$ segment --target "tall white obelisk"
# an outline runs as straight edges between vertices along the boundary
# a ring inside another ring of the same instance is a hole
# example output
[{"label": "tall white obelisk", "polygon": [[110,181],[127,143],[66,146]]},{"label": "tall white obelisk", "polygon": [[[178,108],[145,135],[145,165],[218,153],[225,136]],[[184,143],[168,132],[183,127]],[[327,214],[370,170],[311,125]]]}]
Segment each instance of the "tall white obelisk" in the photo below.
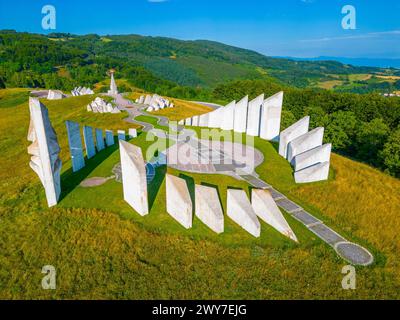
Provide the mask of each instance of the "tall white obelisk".
[{"label": "tall white obelisk", "polygon": [[114,71],[112,71],[114,70],[110,71],[111,75],[110,90],[108,92],[109,95],[117,95],[118,93],[118,91],[116,83],[114,77]]}]

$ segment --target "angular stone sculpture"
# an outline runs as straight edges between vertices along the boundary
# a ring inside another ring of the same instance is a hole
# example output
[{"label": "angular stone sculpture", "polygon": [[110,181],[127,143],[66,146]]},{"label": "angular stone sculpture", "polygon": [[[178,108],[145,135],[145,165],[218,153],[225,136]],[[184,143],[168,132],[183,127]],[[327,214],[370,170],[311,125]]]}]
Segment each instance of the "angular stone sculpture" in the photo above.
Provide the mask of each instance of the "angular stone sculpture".
[{"label": "angular stone sculpture", "polygon": [[146,95],[144,102],[145,105],[150,105],[152,98],[150,95]]},{"label": "angular stone sculpture", "polygon": [[99,97],[96,97],[95,100],[90,103],[87,107],[87,111],[91,111],[97,113],[113,113],[114,109],[111,103],[108,103],[104,100]]},{"label": "angular stone sculpture", "polygon": [[107,130],[105,131],[106,135],[106,143],[107,147],[114,145],[115,141],[114,143],[114,138],[113,131],[111,130]]},{"label": "angular stone sculpture", "polygon": [[244,190],[239,190],[229,189],[227,192],[227,214],[232,220],[238,224],[244,229],[255,237],[260,237],[261,227],[259,221],[256,215],[246,194]]},{"label": "angular stone sculpture", "polygon": [[249,102],[248,109],[248,116],[246,133],[250,136],[259,136],[260,132],[260,127],[261,109],[264,99],[264,94],[262,94],[251,101]]},{"label": "angular stone sculpture", "polygon": [[73,172],[79,171],[81,169],[86,166],[85,165],[82,142],[80,132],[80,127],[78,123],[71,121],[66,121],[67,135],[68,137],[70,153],[72,162],[72,166]]},{"label": "angular stone sculpture", "polygon": [[185,120],[180,120],[178,123],[178,125],[184,125],[185,124]]},{"label": "angular stone sculpture", "polygon": [[36,98],[29,98],[30,120],[30,124],[27,139],[32,143],[28,148],[28,153],[32,156],[30,162],[30,166],[39,177],[44,188],[48,205],[50,207],[56,205],[58,201],[61,192],[60,175],[62,164],[59,157],[60,149],[55,131],[54,130],[49,119],[47,108]]},{"label": "angular stone sculpture", "polygon": [[267,140],[278,140],[280,131],[281,116],[283,100],[283,93],[282,91],[265,100],[261,109],[260,128],[260,138]]},{"label": "angular stone sculpture", "polygon": [[114,72],[109,72],[111,73],[110,90],[108,92],[109,95],[118,95],[118,91],[116,83],[114,77]]},{"label": "angular stone sculpture", "polygon": [[148,200],[146,170],[145,164],[142,153],[141,148],[133,145],[125,141],[121,140],[119,142],[121,165],[123,188],[124,200],[136,211],[141,215],[144,216],[149,213]]},{"label": "angular stone sculpture", "polygon": [[86,126],[84,126],[83,130],[84,140],[87,156],[88,159],[92,158],[96,153],[94,141],[93,136],[93,131],[92,127]]},{"label": "angular stone sculpture", "polygon": [[144,101],[145,99],[143,95],[141,95],[138,102],[140,104],[144,104]]},{"label": "angular stone sculpture", "polygon": [[94,91],[89,88],[83,87],[84,88],[79,87],[75,87],[71,92],[72,96],[76,96],[89,95],[94,94]]},{"label": "angular stone sculpture", "polygon": [[173,176],[169,174],[166,174],[166,192],[167,212],[178,222],[187,229],[192,227],[193,212],[192,203],[187,185],[185,180],[178,177]]},{"label": "angular stone sculpture", "polygon": [[118,130],[118,140],[124,140],[125,142],[126,138],[126,135],[124,130]]},{"label": "angular stone sculpture", "polygon": [[330,163],[328,162],[322,162],[324,163],[319,163],[298,171],[294,173],[294,175],[296,183],[308,183],[320,181],[327,180],[329,176],[329,171]]},{"label": "angular stone sculpture", "polygon": [[282,157],[287,158],[287,153],[288,145],[291,141],[304,134],[308,132],[309,127],[310,117],[306,116],[295,123],[281,132],[280,134],[279,143],[279,153]]},{"label": "angular stone sculpture", "polygon": [[47,99],[50,100],[56,100],[63,99],[65,97],[63,93],[59,91],[57,91],[49,90],[48,93]]},{"label": "angular stone sculpture", "polygon": [[222,207],[219,198],[217,190],[215,188],[199,185],[195,185],[195,213],[198,218],[211,229],[218,234],[224,232],[224,219]]},{"label": "angular stone sculpture", "polygon": [[319,127],[307,133],[302,135],[291,141],[288,146],[288,161],[291,162],[294,157],[304,152],[312,149],[322,145],[323,138],[324,132],[324,127]]},{"label": "angular stone sculpture", "polygon": [[137,136],[137,130],[135,128],[131,128],[128,130],[128,134],[130,138],[136,138]]},{"label": "angular stone sculpture", "polygon": [[99,152],[105,148],[104,140],[103,135],[103,131],[101,129],[97,129],[96,127],[95,131],[96,137],[96,143],[97,151]]},{"label": "angular stone sculpture", "polygon": [[237,101],[233,101],[221,109],[222,111],[223,109],[222,117],[223,115],[221,127],[219,127],[223,130],[233,130],[234,128],[234,118],[236,102]]},{"label": "angular stone sculpture", "polygon": [[248,96],[245,96],[244,98],[237,103],[236,104],[235,108],[234,121],[234,131],[240,133],[244,133],[246,132],[247,124],[248,104]]},{"label": "angular stone sculpture", "polygon": [[271,226],[284,235],[297,242],[298,242],[297,238],[278,207],[275,202],[270,192],[271,191],[258,189],[252,189],[252,206],[257,216]]},{"label": "angular stone sculpture", "polygon": [[294,157],[291,164],[294,166],[295,172],[311,166],[318,163],[330,162],[331,149],[332,145],[330,144],[325,144],[315,148],[302,153]]}]

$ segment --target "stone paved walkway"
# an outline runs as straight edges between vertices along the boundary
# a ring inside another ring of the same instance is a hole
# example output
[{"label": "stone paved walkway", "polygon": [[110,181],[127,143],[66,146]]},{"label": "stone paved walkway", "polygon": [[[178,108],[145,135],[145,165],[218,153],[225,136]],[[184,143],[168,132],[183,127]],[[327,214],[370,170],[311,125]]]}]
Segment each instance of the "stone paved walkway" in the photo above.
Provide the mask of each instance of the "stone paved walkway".
[{"label": "stone paved walkway", "polygon": [[[207,173],[219,173],[229,175],[246,181],[252,186],[256,188],[265,189],[269,190],[278,206],[304,225],[317,236],[333,248],[342,259],[354,265],[368,266],[374,261],[372,254],[364,248],[356,244],[350,242],[330,228],[318,219],[281,193],[259,178],[255,172],[250,173],[243,171],[241,165],[233,162],[233,164],[224,165],[224,164],[216,165],[214,162],[211,166],[207,164],[199,166],[189,163],[183,166],[177,165],[170,166],[185,171]],[[142,105],[133,104],[119,95],[115,101],[121,110],[125,110],[131,115],[126,121],[144,126],[143,131],[147,132],[155,128],[153,125],[135,120],[133,119],[139,115],[151,116],[158,119],[158,125],[168,127],[168,118],[157,116],[143,112],[144,106]],[[195,131],[186,129],[182,126],[178,126],[178,131],[189,139],[178,139],[179,143],[187,143],[193,148],[198,148],[200,155],[205,150],[212,152],[216,152],[210,149],[209,145],[205,145],[204,141],[200,142],[194,137]],[[221,159],[228,158],[220,148],[217,152],[221,152]]]}]

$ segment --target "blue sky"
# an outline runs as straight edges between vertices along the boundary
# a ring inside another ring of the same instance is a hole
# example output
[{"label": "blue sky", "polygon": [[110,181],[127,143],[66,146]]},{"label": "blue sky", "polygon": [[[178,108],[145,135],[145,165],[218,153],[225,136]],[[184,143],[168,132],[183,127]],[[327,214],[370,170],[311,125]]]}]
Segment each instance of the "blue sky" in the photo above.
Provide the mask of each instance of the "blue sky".
[{"label": "blue sky", "polygon": [[[400,0],[229,0],[111,0],[107,1],[101,0],[94,1],[86,0],[47,0],[43,1],[33,0],[16,0],[10,1],[0,0],[0,29],[12,29],[40,33],[47,33],[41,27],[41,8],[48,4],[54,5],[57,11],[57,32],[68,32],[78,34],[96,33],[101,34],[135,34],[172,37],[182,39],[205,39],[218,41],[236,46],[255,50],[267,55],[304,57],[327,56],[384,58],[400,58]],[[341,25],[342,16],[341,10],[344,5],[352,5],[356,8],[357,30],[344,30]]]}]

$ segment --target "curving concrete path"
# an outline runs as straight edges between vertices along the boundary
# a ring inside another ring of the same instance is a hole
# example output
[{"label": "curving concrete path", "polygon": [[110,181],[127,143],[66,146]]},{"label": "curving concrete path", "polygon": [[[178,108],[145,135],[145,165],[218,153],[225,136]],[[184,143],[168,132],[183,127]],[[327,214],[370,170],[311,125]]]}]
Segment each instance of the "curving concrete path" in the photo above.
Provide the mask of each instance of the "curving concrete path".
[{"label": "curving concrete path", "polygon": [[[268,189],[271,193],[277,205],[301,223],[322,240],[333,248],[340,257],[346,261],[354,265],[366,266],[372,264],[374,259],[371,253],[366,249],[358,245],[347,240],[332,229],[325,225],[322,221],[318,219],[264,181],[260,179],[254,171],[250,173],[241,170],[243,164],[237,163],[234,165],[224,165],[221,170],[212,171],[211,167],[206,165],[195,170],[190,166],[172,166],[179,170],[197,172],[198,169],[200,173],[210,174],[215,173],[228,175],[245,181],[255,188]],[[143,131],[147,132],[154,129],[153,125],[148,123],[135,120],[134,118],[141,115],[150,116],[159,120],[156,122],[161,126],[168,127],[169,123],[168,118],[160,116],[152,115],[142,110],[146,108],[144,105],[135,104],[119,95],[115,97],[115,102],[120,110],[124,110],[128,112],[129,116],[125,121],[143,126]],[[200,155],[205,149],[209,152],[213,152],[208,145],[206,145],[197,139],[195,131],[184,128],[184,126],[179,126],[175,129],[180,133],[178,137],[178,142],[189,144],[191,148],[197,148],[197,151]],[[224,151],[218,150],[221,154],[222,159],[228,159],[229,155],[224,154]],[[177,135],[168,137],[176,140]],[[213,105],[216,109],[218,105],[212,104],[208,104],[209,106]],[[207,105],[205,102],[201,104]]]}]

